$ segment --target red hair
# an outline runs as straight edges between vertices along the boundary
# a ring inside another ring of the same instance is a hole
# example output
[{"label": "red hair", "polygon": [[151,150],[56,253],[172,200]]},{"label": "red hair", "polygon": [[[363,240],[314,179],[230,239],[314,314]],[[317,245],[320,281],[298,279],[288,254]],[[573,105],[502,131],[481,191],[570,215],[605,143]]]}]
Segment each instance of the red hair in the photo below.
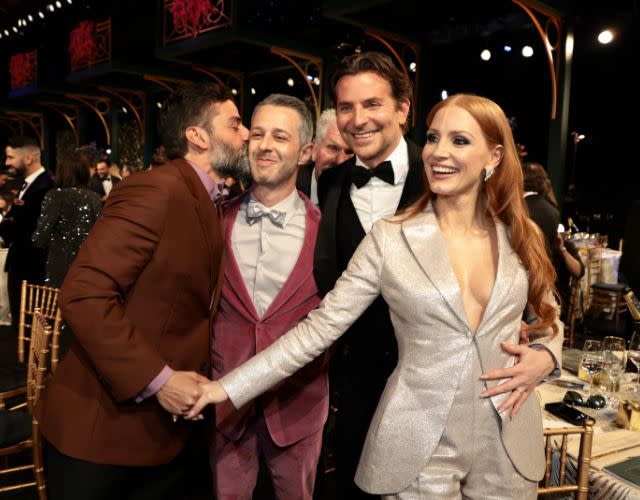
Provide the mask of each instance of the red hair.
[{"label": "red hair", "polygon": [[[436,104],[428,114],[427,122],[429,126],[438,111],[449,106],[456,106],[468,112],[479,125],[490,148],[502,144],[504,150],[502,160],[496,168],[492,177],[481,187],[479,199],[479,209],[485,211],[488,218],[497,217],[509,228],[512,246],[528,273],[529,284],[528,303],[539,319],[535,329],[552,327],[554,334],[558,334],[555,322],[557,315],[556,304],[549,302],[548,296],[555,296],[555,283],[556,273],[547,253],[542,233],[529,218],[523,195],[523,175],[515,143],[508,120],[501,108],[494,102],[486,98],[468,94],[457,94]],[[405,211],[405,218],[411,218],[422,212],[434,196],[427,180],[425,194]]]}]

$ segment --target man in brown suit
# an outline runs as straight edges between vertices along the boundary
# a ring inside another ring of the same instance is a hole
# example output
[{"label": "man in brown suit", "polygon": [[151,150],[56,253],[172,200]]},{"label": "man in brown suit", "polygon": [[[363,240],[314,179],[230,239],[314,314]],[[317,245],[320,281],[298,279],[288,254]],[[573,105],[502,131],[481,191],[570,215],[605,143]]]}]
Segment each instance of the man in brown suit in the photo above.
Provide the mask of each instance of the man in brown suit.
[{"label": "man in brown suit", "polygon": [[248,135],[228,89],[215,84],[195,84],[178,90],[163,106],[158,127],[170,161],[160,168],[125,179],[112,191],[97,222],[65,279],[60,299],[64,317],[78,338],[50,381],[36,412],[42,432],[48,443],[46,467],[50,499],[170,499],[193,498],[190,459],[196,444],[206,440],[202,437],[194,438],[194,425],[181,419],[200,394],[199,384],[209,374],[210,324],[219,300],[223,245],[217,202],[220,196],[218,182],[239,163]]}]

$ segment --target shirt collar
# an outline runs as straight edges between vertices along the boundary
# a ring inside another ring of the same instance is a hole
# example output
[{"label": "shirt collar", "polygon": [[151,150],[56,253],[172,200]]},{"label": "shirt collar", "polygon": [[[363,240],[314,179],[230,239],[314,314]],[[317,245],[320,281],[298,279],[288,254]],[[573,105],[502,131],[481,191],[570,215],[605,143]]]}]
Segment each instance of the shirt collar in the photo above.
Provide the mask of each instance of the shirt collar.
[{"label": "shirt collar", "polygon": [[540,193],[533,191],[528,191],[524,193],[523,197],[526,198],[530,196],[537,195]]},{"label": "shirt collar", "polygon": [[[392,161],[391,162],[394,173],[394,186],[405,182],[408,171],[408,167],[409,161],[407,144],[403,136],[394,151],[384,160]],[[356,155],[356,159],[355,163],[366,168],[366,166]]]},{"label": "shirt collar", "polygon": [[45,171],[44,167],[40,167],[40,168],[28,176],[24,179],[24,183],[28,186],[41,174],[45,172]]},{"label": "shirt collar", "polygon": [[215,202],[220,198],[222,194],[215,181],[205,172],[200,168],[190,161],[186,160],[191,166],[197,174],[209,196],[212,201]]},{"label": "shirt collar", "polygon": [[283,224],[283,229],[291,219],[299,210],[304,209],[304,203],[295,188],[289,196],[272,207],[266,207],[253,197],[253,193],[250,194],[250,198],[243,204],[246,211],[246,204],[250,201],[254,201],[268,210],[277,210],[285,212],[285,218]]}]

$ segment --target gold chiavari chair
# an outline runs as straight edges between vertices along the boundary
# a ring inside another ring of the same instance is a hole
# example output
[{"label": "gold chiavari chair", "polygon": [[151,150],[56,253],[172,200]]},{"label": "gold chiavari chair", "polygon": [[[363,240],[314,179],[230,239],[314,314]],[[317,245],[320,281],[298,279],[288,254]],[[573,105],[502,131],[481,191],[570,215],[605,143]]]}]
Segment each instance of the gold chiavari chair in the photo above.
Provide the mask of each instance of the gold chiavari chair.
[{"label": "gold chiavari chair", "polygon": [[[553,429],[544,429],[544,435],[546,439],[545,451],[546,463],[545,475],[538,488],[538,494],[542,495],[575,492],[575,500],[587,500],[589,493],[589,472],[591,460],[594,419],[585,419],[582,427],[559,428]],[[567,472],[568,458],[567,451],[568,439],[570,435],[580,435],[579,453],[577,459],[576,479],[574,484],[567,484]],[[557,485],[552,485],[552,467],[554,463],[553,456],[555,451],[559,453],[559,479]],[[559,449],[556,440],[560,436],[561,442]]]},{"label": "gold chiavari chair", "polygon": [[33,315],[27,377],[27,404],[29,412],[0,410],[0,428],[3,432],[0,436],[0,457],[6,458],[20,454],[31,448],[32,458],[30,464],[9,466],[0,469],[0,477],[33,469],[34,479],[0,487],[0,493],[36,486],[39,500],[46,500],[46,494],[41,444],[37,420],[33,417],[33,410],[46,381],[51,343],[52,329],[37,308]]},{"label": "gold chiavari chair", "polygon": [[27,334],[31,324],[31,318],[36,308],[40,309],[43,317],[50,322],[52,322],[53,332],[53,341],[51,357],[52,370],[55,370],[58,360],[58,337],[61,321],[61,314],[58,304],[59,289],[40,285],[32,285],[23,280],[21,291],[21,301],[19,321],[18,342],[18,359],[20,363],[24,362],[24,358],[25,342],[29,340]]},{"label": "gold chiavari chair", "polygon": [[[33,314],[36,309],[40,310],[42,316],[52,324],[52,346],[50,360],[52,373],[56,368],[58,363],[59,339],[61,323],[61,313],[58,303],[59,289],[37,285],[32,285],[23,280],[21,291],[21,298],[18,339],[18,361],[15,365],[0,367],[0,410],[5,408],[7,400],[15,398],[19,399],[27,393],[27,375],[24,363],[25,343],[30,340],[30,333]],[[24,401],[11,409],[15,409],[27,405]]]},{"label": "gold chiavari chair", "polygon": [[565,331],[565,345],[569,348],[573,348],[575,337],[575,327],[578,315],[578,313],[582,313],[580,306],[580,297],[581,289],[580,280],[572,277],[570,279],[570,288],[567,306],[566,309],[566,315],[564,319]]}]

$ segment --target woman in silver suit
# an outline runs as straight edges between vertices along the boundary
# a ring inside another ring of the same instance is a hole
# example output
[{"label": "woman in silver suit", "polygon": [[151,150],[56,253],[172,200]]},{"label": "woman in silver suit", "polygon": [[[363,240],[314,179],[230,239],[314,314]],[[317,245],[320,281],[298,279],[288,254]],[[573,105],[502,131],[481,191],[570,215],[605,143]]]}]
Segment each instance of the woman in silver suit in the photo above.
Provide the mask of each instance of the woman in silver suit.
[{"label": "woman in silver suit", "polygon": [[[425,196],[400,217],[378,222],[361,244],[341,278],[316,311],[263,352],[220,379],[203,385],[203,396],[185,417],[196,418],[204,405],[230,399],[237,408],[296,371],[328,348],[359,316],[380,293],[388,302],[399,350],[398,365],[389,378],[371,424],[354,480],[363,491],[401,500],[420,498],[533,499],[544,472],[542,425],[538,398],[528,398],[537,384],[554,369],[550,364],[530,379],[500,379],[521,359],[547,351],[559,361],[563,335],[553,291],[554,271],[546,252],[542,235],[528,218],[523,199],[521,167],[507,118],[497,104],[483,97],[459,94],[437,104],[429,113],[427,141],[422,154],[428,180]],[[522,316],[533,322],[531,346],[517,346]]]}]

